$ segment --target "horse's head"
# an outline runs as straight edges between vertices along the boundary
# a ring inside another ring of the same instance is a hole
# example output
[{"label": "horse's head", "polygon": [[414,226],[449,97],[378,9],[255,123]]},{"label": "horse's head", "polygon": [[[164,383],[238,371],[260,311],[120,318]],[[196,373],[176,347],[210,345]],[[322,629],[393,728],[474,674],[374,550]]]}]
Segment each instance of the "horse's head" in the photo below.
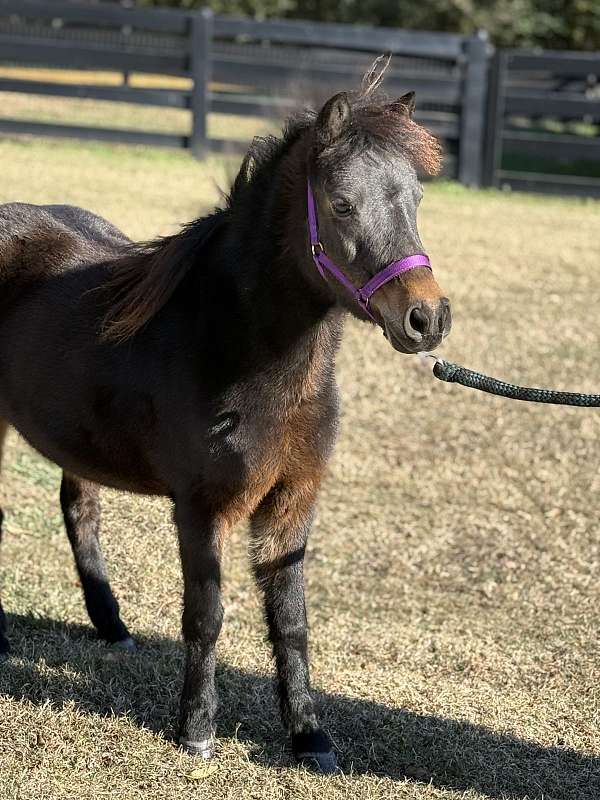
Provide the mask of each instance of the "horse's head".
[{"label": "horse's head", "polygon": [[425,253],[417,228],[417,210],[423,193],[417,171],[433,174],[440,168],[440,149],[436,140],[423,128],[413,122],[414,93],[406,94],[394,102],[375,100],[372,91],[381,80],[382,69],[374,79],[372,73],[366,77],[366,89],[354,98],[345,93],[337,94],[326,103],[316,118],[309,168],[312,192],[318,221],[319,240],[328,259],[340,268],[354,287],[360,287],[389,265],[409,266],[379,287],[362,308],[330,273],[326,273],[328,282],[338,301],[360,318],[372,318],[381,325],[386,336],[395,349],[407,353],[435,349],[449,331],[451,324],[450,305],[427,266],[416,266],[406,257]]}]

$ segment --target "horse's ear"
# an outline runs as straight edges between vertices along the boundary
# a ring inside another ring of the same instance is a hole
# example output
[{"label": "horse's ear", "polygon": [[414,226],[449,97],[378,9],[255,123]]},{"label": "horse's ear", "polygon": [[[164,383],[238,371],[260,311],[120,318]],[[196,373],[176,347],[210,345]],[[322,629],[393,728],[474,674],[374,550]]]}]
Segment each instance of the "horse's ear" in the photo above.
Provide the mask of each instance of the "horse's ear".
[{"label": "horse's ear", "polygon": [[346,93],[342,92],[334,96],[324,105],[317,118],[315,129],[318,143],[324,147],[330,145],[338,139],[344,132],[349,125],[351,113],[350,104]]},{"label": "horse's ear", "polygon": [[393,112],[405,115],[412,119],[416,107],[415,98],[415,91],[410,91],[393,102],[388,106]]}]

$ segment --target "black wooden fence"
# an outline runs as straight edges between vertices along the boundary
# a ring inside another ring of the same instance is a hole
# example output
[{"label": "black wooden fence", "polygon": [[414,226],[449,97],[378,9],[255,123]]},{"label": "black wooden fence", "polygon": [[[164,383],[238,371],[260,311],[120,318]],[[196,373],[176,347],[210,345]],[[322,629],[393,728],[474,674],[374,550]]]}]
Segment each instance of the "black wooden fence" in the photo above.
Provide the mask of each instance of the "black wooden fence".
[{"label": "black wooden fence", "polygon": [[191,133],[187,135],[29,122],[13,119],[0,119],[0,132],[69,136],[191,148],[199,157],[209,151],[240,148],[240,142],[207,137],[207,113],[259,114],[281,118],[292,108],[321,101],[326,95],[345,88],[354,88],[374,57],[386,51],[395,55],[387,84],[389,92],[418,91],[419,118],[447,144],[446,173],[472,186],[481,183],[487,62],[485,38],[436,33],[418,33],[399,30],[294,21],[260,21],[213,16],[208,11],[182,12],[177,10],[124,8],[117,5],[76,3],[65,0],[0,0],[0,63],[157,74],[190,78],[192,89],[152,89],[128,86],[93,86],[0,78],[0,90],[98,99],[192,109]]},{"label": "black wooden fence", "polygon": [[418,107],[417,118],[445,142],[446,150],[446,173],[469,185],[478,185],[481,180],[487,63],[486,38],[434,33],[416,33],[392,29],[284,21],[256,22],[252,20],[215,17],[212,76],[216,84],[238,84],[239,93],[218,92],[211,94],[211,108],[236,114],[243,110],[279,117],[294,105],[317,105],[342,88],[356,88],[373,59],[384,51],[395,55],[386,78],[386,92],[399,95],[411,89],[417,92]]},{"label": "black wooden fence", "polygon": [[[85,81],[75,84],[0,76],[0,91],[95,99],[190,110],[190,128],[187,134],[48,123],[0,117],[0,132],[61,136],[190,148],[199,158],[211,151],[238,150],[247,147],[234,136],[222,139],[209,136],[207,125],[209,112],[282,118],[294,108],[321,103],[328,95],[345,88],[355,88],[373,58],[384,51],[395,54],[386,82],[389,93],[417,92],[417,118],[443,140],[446,149],[445,174],[471,186],[486,185],[600,195],[600,55],[594,54],[500,51],[494,55],[484,35],[471,36],[295,21],[265,21],[214,16],[209,11],[189,12],[167,9],[128,8],[91,0],[0,0],[0,64],[119,72],[125,77],[121,86],[97,85]],[[127,78],[131,72],[184,78],[183,88],[152,88],[130,85]]]},{"label": "black wooden fence", "polygon": [[25,92],[36,94],[95,99],[176,108],[189,108],[192,116],[191,134],[187,136],[154,132],[32,122],[0,118],[0,132],[74,137],[174,147],[189,147],[199,156],[207,150],[206,131],[212,26],[212,16],[208,11],[191,14],[162,9],[142,10],[109,5],[62,2],[51,0],[0,0],[0,61],[11,65],[118,71],[126,75],[131,72],[191,78],[192,90],[141,88],[127,86],[100,86],[83,83],[76,85],[54,82],[0,78],[0,91]]},{"label": "black wooden fence", "polygon": [[549,192],[600,196],[600,53],[539,52],[522,50],[502,50],[495,55],[491,75],[488,124],[484,179],[485,185]]}]

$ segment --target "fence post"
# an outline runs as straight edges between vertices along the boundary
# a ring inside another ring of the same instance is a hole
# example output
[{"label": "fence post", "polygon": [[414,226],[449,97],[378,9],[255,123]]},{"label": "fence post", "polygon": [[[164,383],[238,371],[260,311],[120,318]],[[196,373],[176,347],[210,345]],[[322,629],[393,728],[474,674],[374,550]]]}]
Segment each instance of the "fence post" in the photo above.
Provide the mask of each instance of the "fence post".
[{"label": "fence post", "polygon": [[467,40],[465,48],[466,64],[461,113],[458,174],[460,182],[468,186],[480,187],[482,180],[483,152],[485,129],[485,117],[487,86],[488,54],[488,36],[486,31],[478,31],[476,35]]},{"label": "fence post", "polygon": [[484,185],[490,187],[499,185],[497,171],[501,168],[502,154],[502,138],[504,126],[504,88],[507,65],[507,51],[497,51],[491,64],[485,151],[484,166]]},{"label": "fence post", "polygon": [[196,13],[192,13],[190,17],[190,35],[189,39],[190,53],[190,74],[193,81],[193,86],[190,101],[190,105],[192,116],[192,130],[189,142],[189,146],[194,156],[200,159],[205,158],[209,151],[209,142],[207,132],[207,122],[209,107],[209,85],[211,74],[211,64],[212,60],[211,51],[213,27],[213,14],[211,10],[206,8]]}]

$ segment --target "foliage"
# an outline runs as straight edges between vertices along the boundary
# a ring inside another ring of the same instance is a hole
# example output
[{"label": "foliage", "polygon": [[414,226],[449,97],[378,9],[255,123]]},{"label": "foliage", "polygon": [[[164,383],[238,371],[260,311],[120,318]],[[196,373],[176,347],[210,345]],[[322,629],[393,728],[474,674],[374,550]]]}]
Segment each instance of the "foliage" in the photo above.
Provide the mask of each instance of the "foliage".
[{"label": "foliage", "polygon": [[[540,46],[550,48],[584,49],[589,50],[600,49],[600,0],[431,0],[425,3],[420,0],[209,0],[208,4],[218,13],[250,15],[259,18],[275,16],[334,22],[361,23],[413,29],[471,33],[478,28],[486,29],[494,43],[500,46]],[[137,5],[166,5],[183,8],[193,8],[208,5],[204,0],[137,0]]]}]

